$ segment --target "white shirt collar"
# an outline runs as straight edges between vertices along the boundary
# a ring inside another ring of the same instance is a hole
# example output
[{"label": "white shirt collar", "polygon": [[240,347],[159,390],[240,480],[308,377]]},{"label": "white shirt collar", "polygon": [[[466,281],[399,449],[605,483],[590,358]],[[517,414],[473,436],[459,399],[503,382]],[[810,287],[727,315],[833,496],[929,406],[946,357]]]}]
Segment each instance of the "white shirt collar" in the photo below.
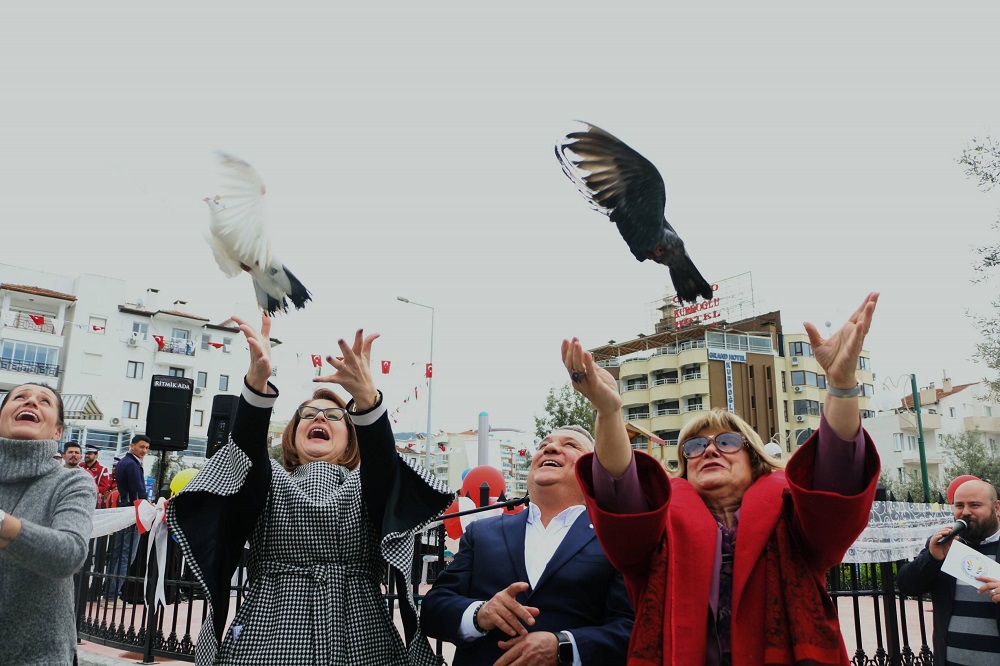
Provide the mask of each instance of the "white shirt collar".
[{"label": "white shirt collar", "polygon": [[[561,512],[550,521],[549,526],[543,529],[549,529],[553,527],[570,526],[575,522],[576,518],[586,510],[586,506],[581,504],[571,506]],[[540,527],[541,515],[540,510],[536,504],[530,503],[528,507],[527,525],[533,525],[538,520]]]}]

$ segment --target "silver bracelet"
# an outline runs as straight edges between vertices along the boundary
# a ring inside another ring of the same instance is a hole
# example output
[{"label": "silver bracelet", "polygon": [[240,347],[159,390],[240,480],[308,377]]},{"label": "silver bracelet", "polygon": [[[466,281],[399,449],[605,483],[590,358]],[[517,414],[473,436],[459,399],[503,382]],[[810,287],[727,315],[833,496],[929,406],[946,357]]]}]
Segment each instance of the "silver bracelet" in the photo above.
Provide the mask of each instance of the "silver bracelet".
[{"label": "silver bracelet", "polygon": [[851,398],[856,397],[862,393],[862,387],[860,383],[856,384],[852,389],[841,389],[833,386],[827,383],[826,390],[829,395],[839,398]]}]

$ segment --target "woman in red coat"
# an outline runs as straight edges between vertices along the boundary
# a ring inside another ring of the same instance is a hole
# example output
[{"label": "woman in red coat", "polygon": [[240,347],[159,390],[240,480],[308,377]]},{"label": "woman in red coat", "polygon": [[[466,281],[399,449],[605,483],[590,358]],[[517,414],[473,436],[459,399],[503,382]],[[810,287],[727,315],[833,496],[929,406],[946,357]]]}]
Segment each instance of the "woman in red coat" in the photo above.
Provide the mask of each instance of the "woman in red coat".
[{"label": "woman in red coat", "polygon": [[563,360],[577,390],[591,401],[597,412],[595,453],[579,461],[577,469],[597,535],[610,561],[623,572],[636,615],[629,651],[629,664],[657,664],[760,666],[764,664],[849,664],[832,600],[825,591],[825,572],[837,563],[867,524],[880,468],[876,447],[861,427],[855,374],[864,338],[868,331],[878,296],[871,293],[841,329],[824,341],[812,324],[805,324],[814,356],[826,373],[827,396],[820,428],[790,459],[785,469],[765,452],[760,436],[737,415],[716,409],[690,420],[678,436],[682,454],[679,477],[670,479],[659,462],[643,453],[633,453],[621,416],[621,400],[614,378],[596,365],[577,340],[563,342]]}]

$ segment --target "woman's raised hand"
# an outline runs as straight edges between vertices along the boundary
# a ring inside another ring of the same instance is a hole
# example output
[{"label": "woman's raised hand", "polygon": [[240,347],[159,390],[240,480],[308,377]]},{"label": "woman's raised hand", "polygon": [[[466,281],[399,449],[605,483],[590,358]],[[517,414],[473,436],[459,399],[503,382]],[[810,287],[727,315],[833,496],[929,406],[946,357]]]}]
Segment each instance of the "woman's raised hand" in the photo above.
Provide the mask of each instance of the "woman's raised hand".
[{"label": "woman's raised hand", "polygon": [[827,384],[840,389],[852,389],[857,384],[856,371],[865,336],[869,332],[879,293],[873,292],[868,294],[861,305],[841,328],[824,341],[815,326],[808,322],[804,324],[815,358],[825,371]]},{"label": "woman's raised hand", "polygon": [[261,327],[258,331],[241,319],[233,315],[232,319],[238,324],[240,331],[244,334],[250,349],[250,363],[246,377],[247,384],[252,388],[263,394],[268,392],[268,381],[272,374],[271,355],[271,346],[269,337],[271,324],[270,318],[266,313],[262,313]]},{"label": "woman's raised hand", "polygon": [[614,377],[604,369],[596,364],[591,353],[584,350],[578,338],[563,340],[561,348],[563,363],[569,373],[573,388],[587,398],[600,413],[619,414],[622,402]]},{"label": "woman's raised hand", "polygon": [[344,339],[337,340],[343,356],[337,357],[326,355],[326,361],[337,371],[332,374],[314,378],[313,382],[323,382],[339,384],[353,397],[357,411],[366,411],[376,404],[378,396],[370,370],[371,347],[374,340],[378,338],[380,334],[372,334],[365,337],[362,329],[357,329],[353,345],[348,345]]}]

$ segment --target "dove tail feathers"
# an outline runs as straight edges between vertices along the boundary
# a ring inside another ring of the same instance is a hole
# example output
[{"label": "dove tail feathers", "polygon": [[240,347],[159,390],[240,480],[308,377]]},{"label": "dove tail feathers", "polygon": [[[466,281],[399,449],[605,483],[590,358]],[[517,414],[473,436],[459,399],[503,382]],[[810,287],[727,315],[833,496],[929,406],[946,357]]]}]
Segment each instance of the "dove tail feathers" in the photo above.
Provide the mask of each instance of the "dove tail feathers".
[{"label": "dove tail feathers", "polygon": [[297,309],[303,308],[307,302],[311,300],[311,294],[297,278],[286,268],[282,264],[277,264],[264,271],[255,271],[251,273],[259,307],[271,316],[279,311],[288,313],[288,298]]},{"label": "dove tail feathers", "polygon": [[682,303],[687,302],[694,304],[699,296],[709,301],[713,296],[712,287],[704,278],[686,254],[676,264],[669,267],[670,276],[677,293],[678,300]]}]

